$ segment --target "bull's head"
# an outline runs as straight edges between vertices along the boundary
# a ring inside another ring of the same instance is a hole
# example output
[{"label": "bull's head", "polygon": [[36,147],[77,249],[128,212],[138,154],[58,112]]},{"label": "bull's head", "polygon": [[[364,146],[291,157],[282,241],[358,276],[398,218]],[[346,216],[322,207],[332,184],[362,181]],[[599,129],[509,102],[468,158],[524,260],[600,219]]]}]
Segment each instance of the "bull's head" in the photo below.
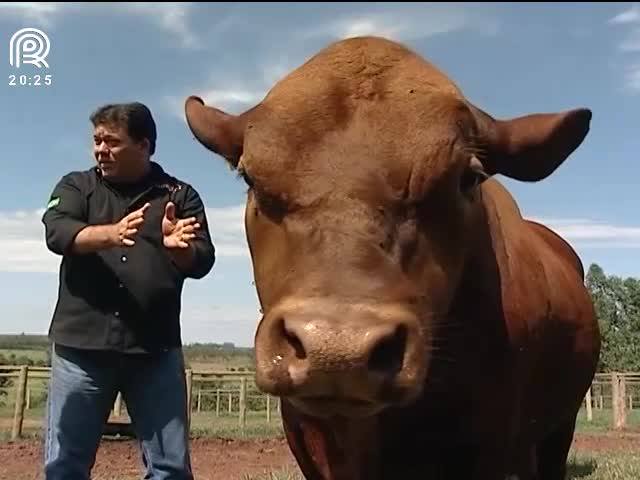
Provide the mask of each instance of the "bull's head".
[{"label": "bull's head", "polygon": [[339,42],[322,51],[276,85],[261,103],[238,117],[206,105],[197,97],[188,97],[185,108],[188,125],[200,143],[228,160],[249,185],[245,219],[257,290],[264,314],[256,333],[257,385],[266,392],[288,397],[294,405],[310,414],[364,416],[378,412],[386,406],[408,403],[420,393],[432,358],[434,326],[446,318],[483,224],[482,183],[496,173],[524,181],[538,181],[550,175],[585,138],[592,114],[586,108],[498,121],[469,103],[451,81],[433,66],[400,45],[382,39],[362,38]]}]

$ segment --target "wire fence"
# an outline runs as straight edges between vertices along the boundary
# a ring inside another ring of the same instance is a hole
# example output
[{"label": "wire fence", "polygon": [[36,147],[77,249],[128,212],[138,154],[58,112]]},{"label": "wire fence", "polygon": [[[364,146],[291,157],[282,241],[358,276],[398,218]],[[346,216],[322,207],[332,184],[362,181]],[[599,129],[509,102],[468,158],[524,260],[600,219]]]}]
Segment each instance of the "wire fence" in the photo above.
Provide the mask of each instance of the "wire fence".
[{"label": "wire fence", "polygon": [[[248,427],[274,433],[280,429],[280,402],[278,398],[265,394],[258,389],[254,381],[254,372],[226,372],[186,369],[186,374],[191,432],[207,430],[207,426],[214,424],[244,435]],[[43,425],[50,367],[20,366],[0,366],[0,434],[14,440],[24,436],[25,432],[38,432]],[[621,373],[598,373],[584,399],[579,419],[585,424],[613,430],[640,429],[640,373],[631,372]],[[104,430],[105,434],[133,434],[131,423],[122,396],[118,394]]]}]

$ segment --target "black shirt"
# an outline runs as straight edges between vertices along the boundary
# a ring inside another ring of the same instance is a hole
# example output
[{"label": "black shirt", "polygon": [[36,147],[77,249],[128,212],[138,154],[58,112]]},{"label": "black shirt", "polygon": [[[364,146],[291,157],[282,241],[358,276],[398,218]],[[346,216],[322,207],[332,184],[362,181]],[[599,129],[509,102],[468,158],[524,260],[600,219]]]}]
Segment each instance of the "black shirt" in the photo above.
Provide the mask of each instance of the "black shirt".
[{"label": "black shirt", "polygon": [[[169,175],[155,162],[151,162],[151,170],[145,179],[133,185],[119,186],[103,179],[98,168],[72,172],[62,177],[55,187],[42,220],[45,226],[46,244],[51,251],[62,256],[58,297],[49,331],[50,338],[56,343],[72,347],[136,353],[157,351],[181,345],[180,313],[182,288],[185,278],[202,278],[211,270],[215,260],[215,251],[210,235],[203,203],[198,193],[192,186]],[[129,213],[138,209],[148,202],[152,205],[145,212],[144,221],[133,238],[135,245],[111,248],[87,254],[73,254],[70,248],[76,236],[85,226],[116,223]],[[196,259],[190,272],[182,272],[173,262],[163,244],[161,225],[165,207],[169,200],[176,204],[176,218],[196,217],[201,226],[193,242],[196,247]]]}]

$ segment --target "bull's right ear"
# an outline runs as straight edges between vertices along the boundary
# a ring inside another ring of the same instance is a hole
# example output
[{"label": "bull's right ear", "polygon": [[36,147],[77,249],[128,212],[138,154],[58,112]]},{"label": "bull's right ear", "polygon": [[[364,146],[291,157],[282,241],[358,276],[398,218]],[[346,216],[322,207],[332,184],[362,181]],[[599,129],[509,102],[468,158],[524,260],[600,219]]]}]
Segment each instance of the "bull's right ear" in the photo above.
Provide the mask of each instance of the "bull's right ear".
[{"label": "bull's right ear", "polygon": [[188,126],[198,141],[209,150],[224,157],[232,167],[236,168],[243,151],[244,135],[250,110],[240,115],[232,115],[210,106],[205,105],[203,100],[196,96],[189,96],[185,102],[185,114]]}]

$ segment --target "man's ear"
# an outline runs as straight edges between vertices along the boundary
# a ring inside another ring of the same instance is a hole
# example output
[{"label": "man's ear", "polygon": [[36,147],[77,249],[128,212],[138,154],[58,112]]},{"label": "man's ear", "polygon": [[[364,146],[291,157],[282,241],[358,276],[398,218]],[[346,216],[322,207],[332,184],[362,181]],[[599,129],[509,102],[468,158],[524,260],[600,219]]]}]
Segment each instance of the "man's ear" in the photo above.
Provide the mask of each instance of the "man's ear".
[{"label": "man's ear", "polygon": [[583,108],[554,113],[540,113],[504,120],[497,120],[475,106],[469,105],[478,125],[480,141],[485,145],[487,155],[482,161],[486,172],[490,175],[501,174],[517,180],[534,182],[539,181],[551,175],[583,141],[589,131],[592,114],[591,110]]},{"label": "man's ear", "polygon": [[201,98],[194,96],[189,96],[185,102],[185,116],[190,129],[198,141],[206,148],[224,157],[232,168],[236,168],[243,151],[244,133],[248,120],[249,115],[253,109],[247,111],[240,115],[233,115],[213,107],[205,105]]},{"label": "man's ear", "polygon": [[151,150],[151,144],[148,138],[143,138],[140,143],[141,148],[146,151],[149,156],[152,156],[153,152]]}]

